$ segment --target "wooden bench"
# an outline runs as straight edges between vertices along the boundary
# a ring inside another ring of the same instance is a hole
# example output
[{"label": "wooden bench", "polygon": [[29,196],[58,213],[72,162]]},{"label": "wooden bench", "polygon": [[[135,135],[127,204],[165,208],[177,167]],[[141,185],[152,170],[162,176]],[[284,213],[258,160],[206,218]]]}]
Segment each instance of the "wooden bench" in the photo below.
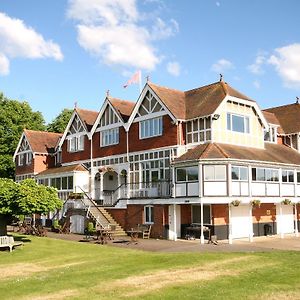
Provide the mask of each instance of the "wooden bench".
[{"label": "wooden bench", "polygon": [[0,248],[9,248],[10,252],[12,252],[13,248],[13,247],[23,245],[23,243],[21,242],[15,242],[13,237],[11,236],[0,236]]},{"label": "wooden bench", "polygon": [[151,230],[152,225],[150,224],[138,224],[137,229],[142,232],[142,238],[144,239],[148,239],[150,238]]}]

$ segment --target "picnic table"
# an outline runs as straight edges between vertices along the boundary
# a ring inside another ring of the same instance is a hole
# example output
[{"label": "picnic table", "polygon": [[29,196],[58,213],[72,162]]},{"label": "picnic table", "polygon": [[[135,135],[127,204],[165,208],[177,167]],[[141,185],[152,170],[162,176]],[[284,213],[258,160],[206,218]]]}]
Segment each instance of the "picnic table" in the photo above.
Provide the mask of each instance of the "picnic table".
[{"label": "picnic table", "polygon": [[132,229],[125,232],[129,235],[130,235],[131,239],[132,240],[128,243],[132,243],[137,244],[138,242],[138,237],[140,233],[141,235],[142,231],[139,229],[130,228]]},{"label": "picnic table", "polygon": [[97,229],[96,234],[98,243],[103,244],[101,245],[106,244],[107,244],[107,240],[113,240],[114,238],[112,234],[112,231],[108,229],[104,228],[100,228],[102,229]]}]

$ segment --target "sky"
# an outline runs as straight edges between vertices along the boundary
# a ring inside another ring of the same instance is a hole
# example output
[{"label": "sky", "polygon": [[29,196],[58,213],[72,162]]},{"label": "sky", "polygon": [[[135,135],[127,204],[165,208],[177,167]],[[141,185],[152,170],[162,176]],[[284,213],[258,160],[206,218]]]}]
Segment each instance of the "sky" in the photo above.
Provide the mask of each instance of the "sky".
[{"label": "sky", "polygon": [[34,111],[41,111],[47,123],[52,121],[64,108],[73,108],[75,104],[81,108],[99,111],[109,89],[109,96],[137,102],[140,87],[136,84],[123,87],[136,71],[141,70],[143,86],[148,75],[151,82],[164,86],[181,90],[188,90],[218,81],[220,72],[225,81],[233,87],[256,101],[261,108],[271,107],[293,103],[300,94],[300,0],[255,0],[249,1],[229,0],[60,0],[0,0],[0,90],[7,98],[28,101]]}]

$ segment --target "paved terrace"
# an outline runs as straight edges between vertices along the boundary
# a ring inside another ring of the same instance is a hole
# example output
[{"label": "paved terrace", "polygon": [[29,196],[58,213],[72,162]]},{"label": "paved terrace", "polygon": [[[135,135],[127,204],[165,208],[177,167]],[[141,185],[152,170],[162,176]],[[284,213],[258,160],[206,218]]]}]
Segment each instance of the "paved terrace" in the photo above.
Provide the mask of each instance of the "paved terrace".
[{"label": "paved terrace", "polygon": [[[286,235],[282,240],[279,236],[275,235],[274,236],[262,237],[255,237],[253,242],[251,244],[247,239],[235,240],[232,245],[228,244],[228,241],[222,241],[218,242],[218,245],[208,244],[201,245],[199,240],[179,240],[175,241],[152,239],[138,239],[138,244],[130,243],[130,237],[118,237],[113,240],[109,240],[107,244],[108,246],[125,248],[129,248],[146,251],[159,252],[262,252],[278,250],[287,250],[300,251],[300,237],[296,237],[293,235]],[[97,243],[97,241],[92,238],[86,239],[84,235],[72,234],[61,234],[50,232],[48,232],[48,238],[52,238],[89,243]],[[98,247],[103,247],[100,243]]]}]

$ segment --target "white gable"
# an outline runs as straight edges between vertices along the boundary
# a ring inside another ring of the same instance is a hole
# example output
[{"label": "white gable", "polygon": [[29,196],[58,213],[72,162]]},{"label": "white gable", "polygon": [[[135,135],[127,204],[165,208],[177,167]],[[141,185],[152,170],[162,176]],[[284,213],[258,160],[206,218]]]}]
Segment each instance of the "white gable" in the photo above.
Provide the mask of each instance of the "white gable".
[{"label": "white gable", "polygon": [[148,114],[157,112],[162,111],[164,111],[163,107],[160,104],[156,99],[153,94],[149,91],[148,90],[144,98],[144,99],[140,105],[139,110],[138,108],[137,116],[143,116]]}]

